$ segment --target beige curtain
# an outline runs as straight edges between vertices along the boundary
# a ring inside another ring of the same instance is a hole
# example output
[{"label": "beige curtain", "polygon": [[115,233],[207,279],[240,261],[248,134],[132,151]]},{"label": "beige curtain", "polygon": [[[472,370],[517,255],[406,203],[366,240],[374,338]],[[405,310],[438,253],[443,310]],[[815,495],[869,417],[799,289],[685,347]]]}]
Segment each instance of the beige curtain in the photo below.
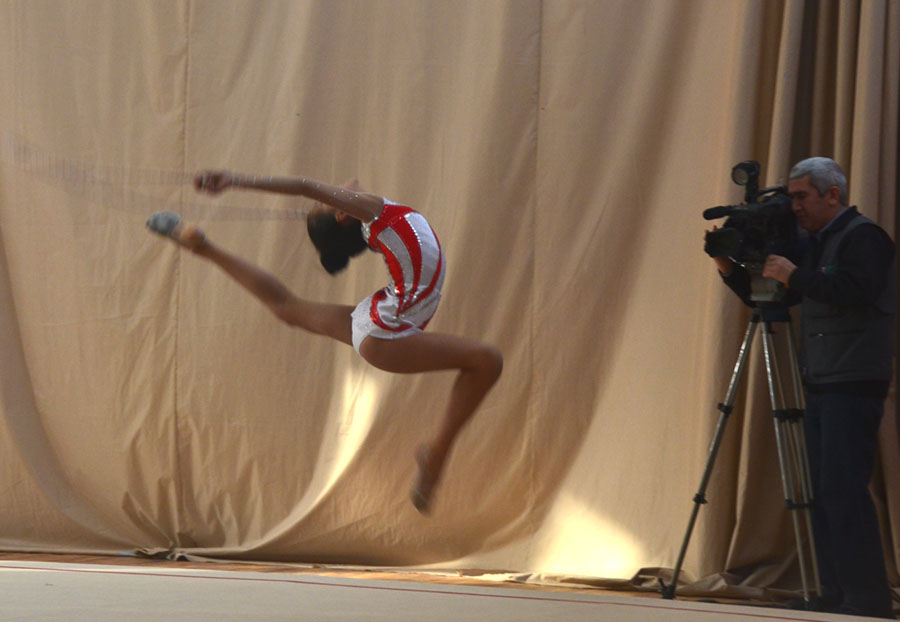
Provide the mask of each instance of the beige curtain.
[{"label": "beige curtain", "polygon": [[[732,164],[749,158],[763,162],[764,184],[782,183],[792,162],[809,155],[829,155],[846,165],[853,204],[896,233],[900,1],[512,0],[432,2],[417,0],[204,0],[55,2],[2,0],[0,8],[0,131],[0,401],[2,457],[0,549],[57,551],[154,551],[225,558],[504,569],[526,574],[631,579],[674,565],[748,314],[719,281],[702,248],[704,208],[742,200],[729,175]],[[439,423],[453,375],[391,376],[368,367],[351,349],[283,326],[214,267],[145,232],[144,221],[156,209],[178,210],[226,247],[271,271],[303,298],[352,304],[387,283],[380,259],[368,254],[335,279],[322,272],[296,212],[305,202],[244,192],[211,200],[192,194],[188,174],[206,166],[269,174],[299,174],[339,183],[355,175],[365,187],[423,211],[441,238],[449,263],[443,303],[429,330],[463,334],[495,344],[505,353],[504,376],[459,440],[431,519],[418,517],[406,498],[414,471],[413,450]],[[761,358],[754,348],[683,569],[688,582],[708,575],[751,586],[793,585],[793,537],[783,502]],[[880,469],[875,482],[892,580],[895,585],[900,516],[897,422],[893,396],[882,429]]]}]

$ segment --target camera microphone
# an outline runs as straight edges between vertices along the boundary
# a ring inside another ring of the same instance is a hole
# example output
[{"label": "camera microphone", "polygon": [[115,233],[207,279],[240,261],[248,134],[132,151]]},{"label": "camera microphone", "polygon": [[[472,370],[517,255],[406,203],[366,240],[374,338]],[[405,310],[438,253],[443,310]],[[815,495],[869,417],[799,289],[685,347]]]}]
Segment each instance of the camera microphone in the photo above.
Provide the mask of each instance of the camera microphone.
[{"label": "camera microphone", "polygon": [[712,220],[732,215],[735,211],[736,206],[719,206],[705,209],[702,214],[703,218],[707,220]]}]

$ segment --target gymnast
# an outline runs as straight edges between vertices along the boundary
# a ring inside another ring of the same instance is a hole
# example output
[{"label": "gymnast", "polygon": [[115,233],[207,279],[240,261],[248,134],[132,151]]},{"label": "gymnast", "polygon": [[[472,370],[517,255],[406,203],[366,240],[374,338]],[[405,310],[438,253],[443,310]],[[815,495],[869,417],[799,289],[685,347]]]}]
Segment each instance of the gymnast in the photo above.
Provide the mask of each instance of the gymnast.
[{"label": "gymnast", "polygon": [[355,180],[337,186],[297,177],[258,177],[222,171],[203,171],[193,178],[196,190],[214,195],[232,187],[306,197],[316,202],[306,217],[308,233],[319,255],[321,264],[331,274],[336,274],[367,247],[382,254],[392,282],[354,307],[314,302],[299,298],[274,276],[215,245],[197,225],[184,223],[178,214],[160,211],[149,218],[148,228],[215,264],[263,303],[279,319],[292,326],[351,345],[372,366],[393,373],[418,373],[442,370],[458,370],[442,423],[433,439],[419,446],[415,453],[418,472],[410,493],[413,506],[424,515],[428,514],[436,488],[456,437],[501,375],[503,359],[497,348],[465,337],[423,332],[439,303],[446,265],[439,241],[423,216],[414,210],[362,190]]}]

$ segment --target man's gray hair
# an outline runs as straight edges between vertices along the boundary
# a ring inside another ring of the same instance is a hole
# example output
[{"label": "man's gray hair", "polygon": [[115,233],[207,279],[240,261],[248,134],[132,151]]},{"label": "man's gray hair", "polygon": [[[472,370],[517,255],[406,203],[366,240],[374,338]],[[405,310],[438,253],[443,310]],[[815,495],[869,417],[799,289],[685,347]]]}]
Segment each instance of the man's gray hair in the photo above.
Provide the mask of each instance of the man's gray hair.
[{"label": "man's gray hair", "polygon": [[820,195],[824,195],[832,186],[836,186],[840,193],[840,203],[843,207],[848,205],[846,176],[840,166],[834,160],[824,157],[812,157],[803,160],[794,165],[789,174],[789,179],[796,179],[809,176],[811,185],[817,190]]}]

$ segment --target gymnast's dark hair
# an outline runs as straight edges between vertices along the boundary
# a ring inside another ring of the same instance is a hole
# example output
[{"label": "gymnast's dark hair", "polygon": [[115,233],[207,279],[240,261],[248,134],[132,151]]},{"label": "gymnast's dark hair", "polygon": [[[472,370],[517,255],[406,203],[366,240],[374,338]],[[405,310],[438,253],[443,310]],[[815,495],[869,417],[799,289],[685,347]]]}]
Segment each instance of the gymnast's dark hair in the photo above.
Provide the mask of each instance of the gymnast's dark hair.
[{"label": "gymnast's dark hair", "polygon": [[307,218],[308,234],[319,254],[321,264],[329,274],[333,275],[345,268],[349,262],[350,258],[359,254],[368,246],[362,235],[361,222],[354,217],[347,226],[337,222],[334,213],[323,213],[310,214]]}]

